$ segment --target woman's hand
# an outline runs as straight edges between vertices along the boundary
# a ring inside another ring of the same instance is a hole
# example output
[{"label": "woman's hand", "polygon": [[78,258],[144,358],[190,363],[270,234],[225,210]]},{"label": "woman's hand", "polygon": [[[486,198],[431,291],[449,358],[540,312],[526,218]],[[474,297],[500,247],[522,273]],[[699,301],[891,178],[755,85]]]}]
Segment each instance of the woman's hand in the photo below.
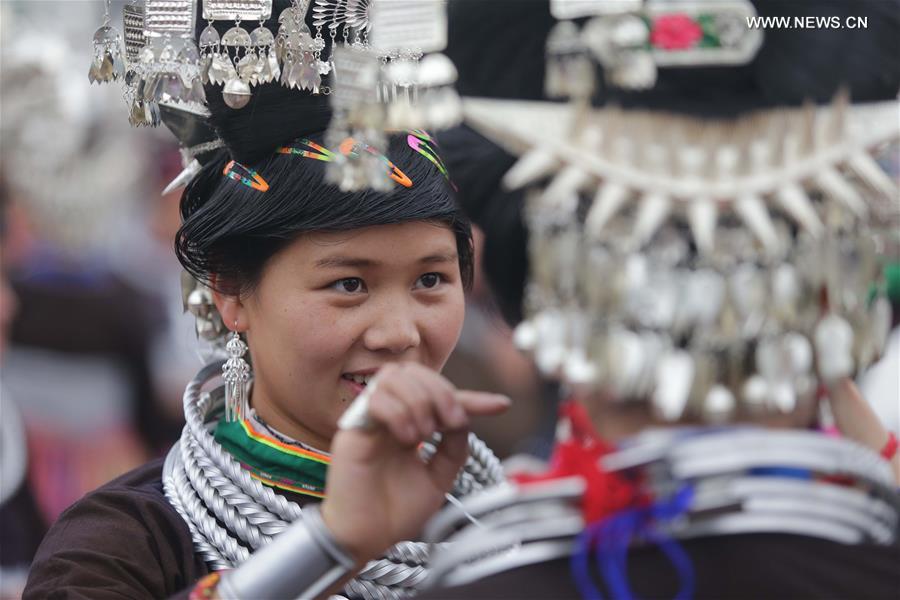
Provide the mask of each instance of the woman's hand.
[{"label": "woman's hand", "polygon": [[[339,430],[332,442],[332,461],[329,467],[322,517],[337,541],[361,563],[378,556],[394,543],[406,539],[413,539],[442,504],[468,454],[468,416],[497,414],[507,409],[511,402],[507,397],[489,393],[458,390],[439,374],[417,363],[397,363],[384,366],[370,384],[376,386],[370,393],[367,415],[373,427]],[[444,435],[436,454],[427,465],[419,457],[416,446],[438,430]]]},{"label": "woman's hand", "polygon": [[[852,380],[845,378],[830,386],[829,393],[829,401],[838,431],[846,437],[879,452],[885,447],[889,439],[889,433],[866,400],[862,396]],[[891,465],[896,481],[900,485],[900,453],[896,453],[891,460]]]}]

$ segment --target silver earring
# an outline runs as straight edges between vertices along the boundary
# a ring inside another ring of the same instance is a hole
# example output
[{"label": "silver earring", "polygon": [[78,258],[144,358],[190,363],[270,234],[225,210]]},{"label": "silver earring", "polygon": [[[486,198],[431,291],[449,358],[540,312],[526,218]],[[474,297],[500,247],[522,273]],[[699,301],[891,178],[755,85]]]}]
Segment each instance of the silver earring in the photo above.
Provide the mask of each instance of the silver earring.
[{"label": "silver earring", "polygon": [[236,421],[243,420],[247,416],[249,409],[246,386],[250,376],[250,366],[243,358],[247,350],[247,345],[241,340],[240,335],[237,331],[232,331],[232,335],[226,345],[226,350],[229,356],[223,367],[223,378],[226,384],[225,395],[226,412],[225,417],[226,421]]}]

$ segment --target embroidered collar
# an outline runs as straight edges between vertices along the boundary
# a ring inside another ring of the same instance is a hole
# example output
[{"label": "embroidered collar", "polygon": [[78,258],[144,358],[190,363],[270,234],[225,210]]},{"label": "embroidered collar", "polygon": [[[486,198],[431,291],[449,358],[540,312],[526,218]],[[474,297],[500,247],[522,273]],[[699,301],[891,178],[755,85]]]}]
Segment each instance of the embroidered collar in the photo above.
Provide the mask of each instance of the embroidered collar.
[{"label": "embroidered collar", "polygon": [[218,421],[214,437],[253,477],[264,484],[280,489],[317,498],[324,498],[325,481],[330,455],[291,439],[275,431],[251,411],[249,418],[233,422]]}]

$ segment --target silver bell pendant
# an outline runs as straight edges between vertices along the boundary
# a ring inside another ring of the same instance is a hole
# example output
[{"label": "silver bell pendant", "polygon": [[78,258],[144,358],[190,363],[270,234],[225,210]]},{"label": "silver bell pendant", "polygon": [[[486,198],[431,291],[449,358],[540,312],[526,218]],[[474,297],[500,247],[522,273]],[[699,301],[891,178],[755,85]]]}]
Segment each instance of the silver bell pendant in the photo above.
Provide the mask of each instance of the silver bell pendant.
[{"label": "silver bell pendant", "polygon": [[239,78],[233,78],[226,82],[223,89],[223,99],[227,106],[233,109],[243,109],[249,102],[252,94],[250,85]]}]

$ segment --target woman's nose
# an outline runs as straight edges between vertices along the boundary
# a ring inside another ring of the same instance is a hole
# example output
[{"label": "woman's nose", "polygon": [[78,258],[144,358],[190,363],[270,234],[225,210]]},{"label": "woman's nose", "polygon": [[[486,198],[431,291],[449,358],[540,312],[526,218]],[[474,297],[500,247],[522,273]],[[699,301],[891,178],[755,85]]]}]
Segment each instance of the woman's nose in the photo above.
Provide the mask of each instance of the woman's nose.
[{"label": "woman's nose", "polygon": [[368,350],[376,352],[388,352],[395,355],[402,354],[419,346],[422,341],[413,308],[401,302],[391,302],[384,305],[375,317],[363,336],[364,345]]}]

